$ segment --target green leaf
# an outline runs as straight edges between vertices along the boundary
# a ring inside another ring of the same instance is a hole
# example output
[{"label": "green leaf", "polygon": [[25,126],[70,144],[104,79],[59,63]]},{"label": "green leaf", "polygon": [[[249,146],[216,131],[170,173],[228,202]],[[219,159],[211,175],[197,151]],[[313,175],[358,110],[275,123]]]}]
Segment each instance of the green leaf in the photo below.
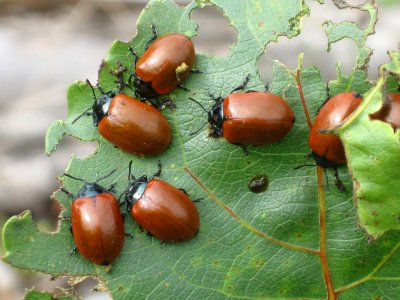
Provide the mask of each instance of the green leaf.
[{"label": "green leaf", "polygon": [[365,33],[357,24],[350,22],[343,22],[336,24],[328,20],[324,25],[325,26],[325,30],[328,36],[328,52],[331,48],[331,44],[341,40],[344,38],[352,38],[357,44],[360,48],[363,44],[365,39]]},{"label": "green leaf", "polygon": [[60,120],[56,121],[54,121],[50,127],[46,135],[45,142],[45,153],[49,155],[54,152],[57,148],[58,144],[60,143],[66,132],[64,125],[64,122]]},{"label": "green leaf", "polygon": [[400,52],[398,51],[388,51],[389,55],[391,58],[391,62],[382,66],[381,69],[381,71],[385,70],[397,76],[398,79],[400,76]]},{"label": "green leaf", "polygon": [[364,50],[365,43],[367,38],[370,34],[374,33],[374,29],[377,19],[377,4],[373,1],[366,1],[359,5],[354,6],[349,4],[344,1],[340,0],[334,0],[335,4],[342,9],[353,8],[357,8],[364,11],[368,12],[370,18],[368,26],[364,29],[361,28],[356,24],[352,22],[344,21],[337,24],[331,21],[327,21],[323,24],[328,38],[328,44],[327,49],[329,52],[331,48],[331,44],[339,41],[345,38],[349,38],[355,41],[360,49],[360,52]]},{"label": "green leaf", "polygon": [[74,298],[67,296],[59,296],[58,293],[55,295],[51,294],[53,293],[34,291],[36,290],[32,290],[28,292],[27,292],[25,296],[24,300],[71,300]]},{"label": "green leaf", "polygon": [[[99,71],[99,82],[105,91],[116,91],[115,77],[109,72],[122,65],[127,69],[125,80],[133,70],[133,58],[128,50],[129,44],[141,55],[151,35],[150,25],[154,23],[160,34],[178,31],[194,37],[197,26],[189,18],[193,10],[204,5],[212,4],[220,8],[238,32],[238,41],[232,46],[229,56],[220,58],[205,54],[196,54],[196,68],[202,70],[202,74],[192,74],[184,81],[190,92],[177,89],[170,96],[178,107],[175,111],[166,110],[162,112],[170,122],[173,132],[172,144],[161,156],[148,158],[139,158],[120,151],[99,135],[89,116],[81,114],[93,104],[92,90],[83,82],[74,82],[68,90],[68,118],[49,127],[46,148],[50,154],[65,132],[84,141],[99,140],[99,149],[83,161],[73,157],[65,172],[91,182],[115,169],[115,173],[100,183],[107,187],[116,182],[117,196],[121,194],[128,182],[128,163],[132,159],[134,176],[153,174],[157,168],[157,159],[163,162],[161,178],[177,187],[182,187],[194,198],[204,197],[197,205],[201,222],[200,233],[189,242],[161,246],[160,241],[143,233],[128,214],[125,220],[125,231],[133,234],[133,239],[127,238],[122,252],[109,268],[92,264],[78,254],[70,255],[73,243],[68,221],[62,221],[56,234],[38,231],[29,212],[10,218],[3,228],[4,261],[16,267],[37,270],[55,275],[92,276],[100,279],[114,299],[254,299],[326,299],[327,295],[340,294],[342,299],[355,299],[355,290],[366,299],[380,295],[389,297],[400,293],[398,270],[400,233],[392,231],[370,245],[363,229],[357,227],[357,217],[352,196],[352,183],[345,167],[338,170],[347,190],[342,193],[333,187],[333,172],[328,170],[329,187],[321,191],[314,167],[293,169],[307,162],[309,128],[300,99],[296,78],[296,72],[275,61],[272,68],[273,78],[269,85],[270,91],[285,98],[297,116],[295,126],[288,136],[276,144],[259,147],[248,147],[249,155],[244,157],[242,149],[221,139],[210,139],[206,130],[190,135],[204,124],[207,115],[187,97],[194,97],[206,107],[211,107],[214,102],[208,95],[226,96],[250,74],[249,90],[264,90],[264,84],[258,76],[257,61],[269,43],[281,36],[293,37],[299,33],[301,20],[309,11],[303,0],[283,0],[279,1],[235,0],[194,1],[185,7],[180,7],[168,0],[154,0],[149,2],[138,21],[138,35],[128,43],[117,41],[112,45]],[[328,95],[325,83],[314,66],[300,69],[300,81],[308,107],[313,117]],[[372,87],[367,79],[364,66],[370,55],[368,48],[362,48],[354,71],[348,76],[342,75],[338,66],[338,80],[329,83],[330,92],[339,93],[341,89],[367,91]],[[256,174],[267,174],[270,185],[264,193],[252,194],[246,186]],[[76,196],[82,183],[62,176],[61,181],[66,189]],[[67,217],[70,213],[71,198],[60,191],[54,195],[65,209],[62,214]],[[376,287],[383,282],[388,289],[383,291]],[[133,95],[127,88],[125,93]]]},{"label": "green leaf", "polygon": [[[355,199],[357,203],[359,223],[374,240],[388,231],[400,229],[400,195],[392,189],[400,184],[400,171],[398,167],[400,159],[400,130],[394,131],[390,125],[377,120],[371,120],[369,115],[378,110],[382,104],[382,91],[386,78],[382,75],[373,87],[365,94],[363,104],[337,131],[344,143],[348,160],[348,166],[353,176],[355,191]],[[381,68],[382,73],[384,70],[400,75],[399,52],[390,52],[392,61]]]}]

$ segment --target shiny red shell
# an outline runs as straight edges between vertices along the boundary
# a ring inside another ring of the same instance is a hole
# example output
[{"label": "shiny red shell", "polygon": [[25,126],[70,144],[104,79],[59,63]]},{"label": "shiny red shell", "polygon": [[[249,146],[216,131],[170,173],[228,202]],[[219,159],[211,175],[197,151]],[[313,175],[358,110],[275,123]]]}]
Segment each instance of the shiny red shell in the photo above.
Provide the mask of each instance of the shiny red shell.
[{"label": "shiny red shell", "polygon": [[288,104],[280,97],[269,93],[259,92],[250,92],[246,93],[233,93],[226,97],[223,102],[223,111],[224,119],[222,127],[223,137],[228,141],[232,143],[239,144],[264,145],[274,143],[280,140],[286,136],[292,128],[295,120],[293,112]]},{"label": "shiny red shell", "polygon": [[339,165],[344,164],[346,160],[343,145],[339,137],[333,134],[322,134],[319,130],[329,130],[335,128],[347,118],[362,102],[362,97],[356,93],[346,92],[337,95],[329,99],[320,109],[315,120],[309,136],[309,145],[312,151],[324,160],[326,160],[335,165]]},{"label": "shiny red shell", "polygon": [[80,254],[93,263],[104,265],[111,263],[120,253],[123,247],[124,241],[124,228],[123,219],[119,209],[118,203],[116,199],[113,195],[107,193],[103,193],[92,197],[81,197],[73,201],[71,209],[72,229],[74,241]]},{"label": "shiny red shell", "polygon": [[395,130],[399,128],[400,128],[400,94],[399,94],[389,93],[391,94],[387,94],[385,100],[381,109],[377,112],[371,115],[371,119],[377,119],[383,121],[392,125],[392,126]]},{"label": "shiny red shell", "polygon": [[[146,82],[150,82],[153,89],[160,95],[168,94],[176,88],[188,75],[193,65],[195,58],[195,53],[193,43],[186,35],[176,33],[172,33],[160,37],[150,45],[150,46],[140,58],[136,65],[136,75]],[[181,72],[178,68],[179,67],[183,68]]]},{"label": "shiny red shell", "polygon": [[199,229],[199,217],[197,208],[191,200],[185,193],[165,182],[161,180],[154,180],[150,180],[142,196],[131,208],[131,214],[135,221],[151,234],[160,239],[166,242],[179,242],[188,240],[194,237],[197,233]]},{"label": "shiny red shell", "polygon": [[159,154],[165,150],[171,142],[171,128],[166,118],[155,108],[145,103],[124,94],[118,94],[112,98],[107,115],[102,118],[98,125],[98,129],[101,135],[119,148],[127,152],[142,156],[147,156]]}]

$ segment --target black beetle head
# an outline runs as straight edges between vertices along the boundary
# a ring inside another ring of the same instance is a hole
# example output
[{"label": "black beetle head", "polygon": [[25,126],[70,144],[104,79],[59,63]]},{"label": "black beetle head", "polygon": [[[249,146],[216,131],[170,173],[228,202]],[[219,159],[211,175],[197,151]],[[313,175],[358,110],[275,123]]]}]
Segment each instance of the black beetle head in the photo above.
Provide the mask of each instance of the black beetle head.
[{"label": "black beetle head", "polygon": [[129,182],[127,187],[124,193],[125,195],[125,201],[128,211],[130,211],[131,207],[141,198],[148,184],[148,179],[146,175],[142,175],[139,179],[132,178]]},{"label": "black beetle head", "polygon": [[147,82],[135,75],[134,82],[135,93],[139,94],[142,99],[156,98],[159,96],[160,96],[153,88],[151,84],[151,82]]},{"label": "black beetle head", "polygon": [[82,188],[78,193],[78,198],[83,197],[94,197],[99,194],[106,193],[108,193],[108,190],[101,186],[96,183],[89,183],[85,182],[83,187]]},{"label": "black beetle head", "polygon": [[99,123],[103,117],[108,115],[108,110],[112,100],[112,95],[104,94],[99,98],[95,100],[92,106],[93,125],[97,127]]},{"label": "black beetle head", "polygon": [[208,121],[211,127],[211,131],[210,136],[213,137],[218,137],[222,136],[223,132],[222,131],[222,127],[224,119],[223,106],[223,101],[217,101],[212,107],[210,111],[208,113]]}]

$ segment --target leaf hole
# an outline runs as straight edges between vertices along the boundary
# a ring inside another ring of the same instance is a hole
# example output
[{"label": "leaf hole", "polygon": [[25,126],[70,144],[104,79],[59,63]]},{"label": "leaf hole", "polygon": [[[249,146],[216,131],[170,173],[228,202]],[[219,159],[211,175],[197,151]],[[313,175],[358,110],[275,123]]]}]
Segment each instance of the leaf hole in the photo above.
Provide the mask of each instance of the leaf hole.
[{"label": "leaf hole", "polygon": [[346,38],[331,45],[330,52],[327,52],[327,36],[322,25],[325,21],[330,19],[336,23],[342,21],[354,21],[359,19],[364,13],[356,9],[338,9],[333,3],[327,2],[324,6],[314,2],[308,4],[310,8],[310,16],[303,17],[301,32],[298,36],[291,39],[284,37],[279,37],[277,43],[271,43],[267,45],[265,54],[261,56],[257,63],[261,78],[264,82],[268,82],[272,80],[272,69],[273,61],[277,60],[284,64],[291,69],[296,69],[298,61],[298,57],[299,53],[304,53],[303,64],[304,67],[315,66],[320,70],[322,79],[326,81],[331,80],[336,78],[336,66],[340,61],[340,67],[343,74],[349,74],[355,65],[358,49],[357,45],[353,40]]},{"label": "leaf hole", "polygon": [[[88,299],[89,297],[95,299],[111,299],[111,297],[106,292],[102,290],[103,288],[101,282],[93,278],[89,277],[86,278],[75,285],[74,286],[75,290],[82,299]],[[75,255],[79,255],[78,253]]]},{"label": "leaf hole", "polygon": [[237,41],[237,32],[233,27],[229,26],[229,20],[223,15],[223,11],[214,6],[205,6],[205,7],[194,10],[191,16],[192,20],[196,22],[199,26],[198,31],[198,35],[193,38],[193,40],[195,47],[197,53],[206,53],[221,57],[227,56],[230,51],[229,47]]},{"label": "leaf hole", "polygon": [[369,78],[373,80],[379,75],[379,66],[389,61],[389,58],[387,54],[388,49],[398,49],[399,39],[393,37],[399,37],[400,25],[399,19],[400,11],[400,5],[380,5],[379,7],[378,20],[375,27],[375,34],[369,36],[366,43],[366,46],[372,48],[374,52],[369,62]]}]

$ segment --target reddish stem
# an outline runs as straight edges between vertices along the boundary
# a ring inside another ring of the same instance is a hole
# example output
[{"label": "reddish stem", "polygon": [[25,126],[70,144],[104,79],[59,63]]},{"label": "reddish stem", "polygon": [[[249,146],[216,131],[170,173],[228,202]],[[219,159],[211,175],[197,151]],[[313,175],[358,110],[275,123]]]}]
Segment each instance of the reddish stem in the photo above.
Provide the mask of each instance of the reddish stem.
[{"label": "reddish stem", "polygon": [[299,91],[300,97],[306,117],[308,125],[310,129],[312,128],[313,124],[310,117],[306,102],[305,100],[303,91],[300,78],[300,69],[297,69],[296,77],[296,83]]},{"label": "reddish stem", "polygon": [[328,296],[328,300],[336,300],[337,296],[334,289],[332,279],[330,273],[328,261],[327,256],[326,241],[327,237],[326,226],[326,216],[325,199],[323,168],[319,166],[317,168],[318,191],[319,205],[320,234],[320,248],[318,252],[318,255],[320,259],[322,267],[324,279],[327,289]]}]

